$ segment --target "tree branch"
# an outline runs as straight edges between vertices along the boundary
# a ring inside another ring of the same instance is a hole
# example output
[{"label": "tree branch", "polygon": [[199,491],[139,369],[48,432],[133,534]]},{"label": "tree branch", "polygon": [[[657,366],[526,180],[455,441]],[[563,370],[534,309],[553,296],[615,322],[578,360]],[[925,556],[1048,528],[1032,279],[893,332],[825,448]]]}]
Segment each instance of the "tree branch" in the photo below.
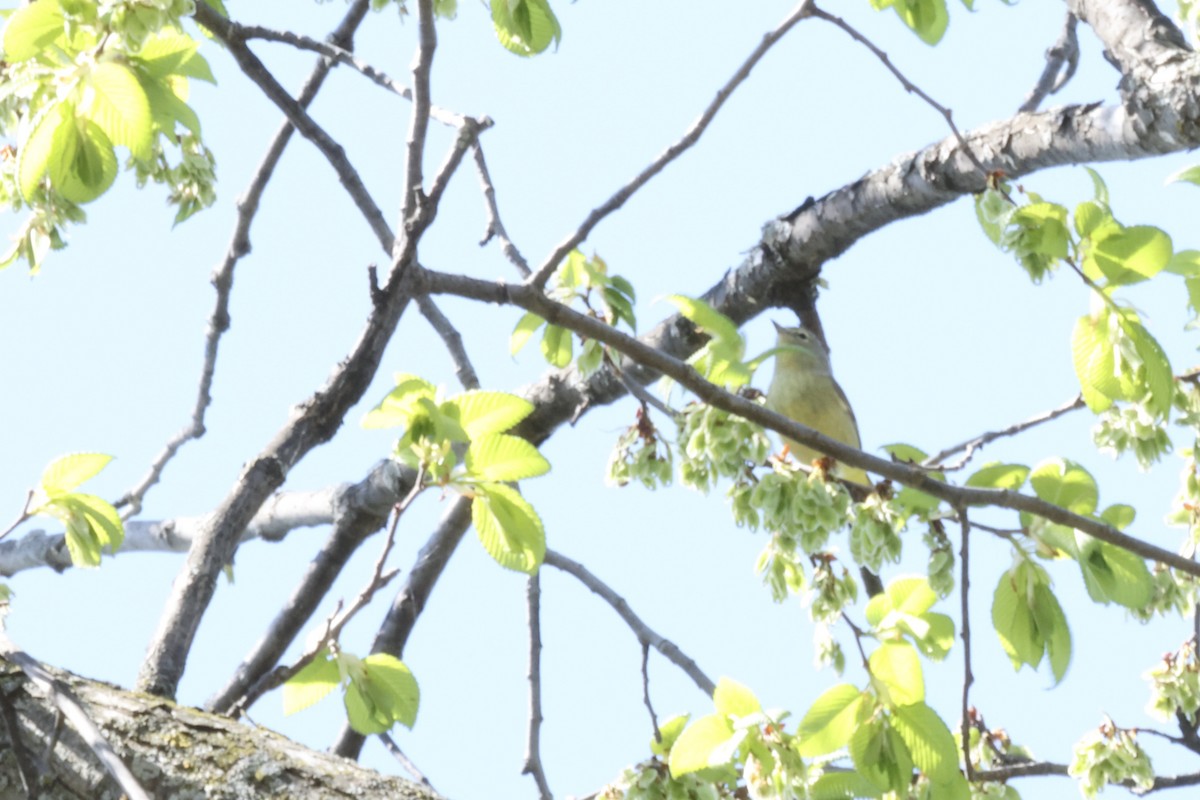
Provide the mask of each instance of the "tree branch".
[{"label": "tree branch", "polygon": [[640,644],[652,647],[681,669],[706,696],[711,698],[716,687],[715,683],[704,674],[692,659],[685,654],[673,643],[651,629],[630,608],[627,601],[578,562],[547,548],[544,564],[571,574],[589,589],[607,602],[634,632]]},{"label": "tree branch", "polygon": [[133,800],[150,800],[150,796],[142,787],[127,766],[113,750],[109,742],[76,697],[38,662],[17,647],[4,633],[0,631],[0,658],[19,667],[69,722],[126,795]]},{"label": "tree branch", "polygon": [[704,379],[689,365],[595,319],[553,301],[529,284],[511,285],[425,271],[420,275],[421,289],[435,293],[447,293],[502,304],[514,304],[581,335],[601,341],[649,369],[673,379],[704,402],[766,427],[852,467],[863,469],[935,496],[955,507],[988,505],[1026,512],[1075,529],[1146,558],[1169,565],[1191,575],[1200,576],[1200,565],[1177,554],[1130,536],[1101,521],[1073,513],[1041,499],[1013,491],[954,486],[934,479],[925,470],[875,457],[837,441],[754,402],[728,392]]},{"label": "tree branch", "polygon": [[1034,112],[1048,96],[1057,93],[1074,75],[1078,65],[1080,55],[1076,31],[1078,19],[1074,14],[1068,12],[1064,25],[1063,30],[1055,44],[1046,53],[1046,64],[1042,74],[1018,110],[1022,112]]},{"label": "tree branch", "polygon": [[532,276],[526,280],[529,285],[542,288],[566,255],[576,248],[604,218],[618,209],[636,192],[669,164],[698,141],[723,105],[772,46],[799,22],[811,13],[812,0],[802,0],[784,21],[768,33],[734,74],[718,91],[715,98],[682,137],[600,206],[593,210],[578,228],[559,244]]},{"label": "tree branch", "polygon": [[[189,423],[171,439],[154,459],[146,475],[115,504],[118,509],[128,505],[127,517],[137,516],[147,492],[159,481],[166,466],[183,445],[205,434],[205,412],[212,401],[211,392],[220,340],[230,325],[229,305],[236,264],[251,251],[249,232],[263,194],[296,128],[286,118],[273,138],[249,185],[237,201],[238,212],[229,247],[221,263],[214,269],[210,280],[216,291],[216,303],[209,319],[196,402]],[[369,0],[355,0],[340,24],[329,37],[329,47],[338,52],[348,52],[342,48],[351,44],[353,35],[369,9]],[[303,109],[307,109],[318,93],[330,71],[332,63],[323,57],[314,67],[296,99],[296,103]]]},{"label": "tree branch", "polygon": [[540,618],[540,579],[538,573],[527,577],[526,590],[528,626],[528,660],[529,710],[525,759],[521,774],[528,774],[534,779],[541,800],[552,800],[552,795],[541,760],[540,741],[541,725],[543,721],[541,683],[541,652],[542,648]]}]

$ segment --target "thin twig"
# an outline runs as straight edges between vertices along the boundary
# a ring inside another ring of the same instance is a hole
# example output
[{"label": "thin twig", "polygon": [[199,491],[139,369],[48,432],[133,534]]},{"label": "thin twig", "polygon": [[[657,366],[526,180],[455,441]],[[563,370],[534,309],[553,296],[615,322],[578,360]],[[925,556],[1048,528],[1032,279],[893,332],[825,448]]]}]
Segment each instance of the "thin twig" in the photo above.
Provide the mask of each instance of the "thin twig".
[{"label": "thin twig", "polygon": [[480,246],[486,245],[493,237],[498,239],[502,252],[517,269],[522,277],[530,277],[531,270],[526,260],[509,237],[500,217],[495,190],[485,159],[481,145],[476,141],[472,148],[476,165],[484,196],[487,225],[484,235],[480,242]]},{"label": "thin twig", "polygon": [[[334,170],[343,186],[386,251],[390,252],[395,238],[380,209],[371,196],[357,171],[349,161],[342,146],[328,134],[287,91],[246,45],[235,26],[205,3],[196,6],[196,20],[210,30],[224,43],[242,71],[283,113],[300,134],[314,144]],[[420,107],[420,92],[417,90],[414,105]],[[426,94],[424,114],[428,119],[428,99]]]},{"label": "thin twig", "polygon": [[704,674],[692,659],[682,652],[677,646],[648,627],[632,610],[626,600],[588,570],[583,565],[549,549],[545,553],[544,564],[571,574],[589,589],[607,602],[635,633],[639,643],[653,647],[688,675],[702,692],[711,699],[716,687],[715,683]]},{"label": "thin twig", "polygon": [[696,143],[724,104],[762,58],[792,27],[812,13],[812,0],[802,0],[788,16],[773,30],[768,33],[734,74],[718,91],[715,98],[681,138],[669,147],[629,182],[588,215],[581,225],[556,247],[534,274],[527,279],[527,285],[542,288],[564,257],[578,246],[603,219],[618,209],[636,192],[669,164]]},{"label": "thin twig", "polygon": [[325,621],[322,634],[315,639],[298,659],[288,666],[280,666],[264,675],[247,690],[244,696],[232,704],[230,715],[236,718],[242,714],[265,693],[283,684],[310,663],[323,651],[333,643],[338,641],[345,626],[360,610],[368,605],[378,591],[384,587],[399,574],[399,570],[383,571],[394,544],[395,534],[400,518],[424,487],[424,471],[418,471],[418,476],[409,492],[394,508],[391,521],[386,533],[383,545],[374,565],[370,578],[356,597],[344,610],[338,605]]},{"label": "thin twig", "polygon": [[424,206],[423,187],[423,163],[428,124],[432,107],[430,81],[432,62],[437,43],[433,11],[433,0],[417,0],[418,45],[412,69],[413,79],[413,104],[414,108],[407,141],[406,170],[401,228],[402,234],[410,239],[409,225],[416,225],[416,218]]},{"label": "thin twig", "polygon": [[650,695],[648,665],[650,646],[649,642],[643,640],[642,644],[641,673],[642,677],[643,701],[647,709],[651,719],[655,741],[659,743],[663,742],[661,731],[658,724],[657,718]]},{"label": "thin twig", "polygon": [[390,753],[413,779],[430,789],[434,789],[432,783],[402,751],[387,732],[376,735]]},{"label": "thin twig", "polygon": [[[250,183],[237,202],[237,215],[229,247],[221,263],[214,269],[210,280],[216,291],[215,306],[209,317],[201,372],[196,400],[189,423],[165,444],[142,479],[115,504],[119,508],[127,506],[126,518],[136,516],[147,492],[159,481],[168,463],[186,442],[202,437],[205,432],[205,413],[212,400],[211,392],[220,340],[230,326],[229,307],[235,269],[238,263],[251,249],[249,232],[265,189],[296,128],[285,118],[272,140]],[[329,38],[330,44],[340,50],[351,43],[354,32],[365,16],[369,7],[369,0],[357,0]],[[308,109],[332,68],[331,62],[323,57],[314,67],[296,99],[298,106]]]},{"label": "thin twig", "polygon": [[[987,444],[998,439],[1017,435],[1029,429],[1053,420],[1068,413],[1085,407],[1084,398],[1080,395],[1054,409],[1041,413],[1022,422],[1014,424],[1002,429],[988,432],[953,446],[949,447],[926,459],[921,466],[928,468],[936,468],[940,471],[955,471],[964,467],[978,450]],[[963,458],[953,464],[945,466],[940,465],[946,458],[960,451],[964,452]]]},{"label": "thin twig", "polygon": [[151,800],[129,769],[112,748],[108,741],[79,701],[62,683],[43,668],[41,664],[16,646],[4,633],[0,631],[0,657],[20,668],[30,680],[42,690],[60,712],[71,724],[127,796],[133,800]]},{"label": "thin twig", "polygon": [[427,294],[417,298],[419,310],[442,339],[453,361],[460,384],[467,389],[478,389],[480,385],[476,372],[465,350],[461,334]]},{"label": "thin twig", "polygon": [[[408,100],[413,100],[413,93],[410,88],[346,50],[329,42],[324,42],[290,31],[282,31],[258,25],[247,25],[234,22],[232,27],[243,40],[260,39],[288,44],[299,49],[312,51],[325,56],[335,63],[350,67],[380,86]],[[463,115],[431,105],[430,112],[431,118],[448,126],[457,127],[463,123]]]},{"label": "thin twig", "polygon": [[1068,11],[1062,32],[1056,42],[1046,53],[1046,63],[1042,74],[1018,110],[1022,112],[1035,112],[1047,96],[1057,93],[1073,77],[1078,65],[1080,54],[1076,32],[1077,17]]},{"label": "thin twig", "polygon": [[988,175],[988,170],[978,158],[953,120],[953,112],[948,108],[940,104],[918,86],[910,81],[891,61],[886,52],[881,49],[843,19],[837,16],[824,11],[813,5],[811,9],[812,16],[822,19],[836,26],[869,49],[899,81],[906,92],[916,95],[943,116],[970,162],[984,175]]},{"label": "thin twig", "polygon": [[435,176],[428,193],[418,211],[422,218],[422,226],[427,226],[432,220],[432,216],[438,208],[443,194],[451,178],[457,170],[467,149],[477,142],[479,134],[495,123],[487,116],[481,118],[465,117],[463,123],[459,126],[455,142]]},{"label": "thin twig", "polygon": [[540,733],[543,720],[541,685],[541,653],[542,647],[540,623],[540,579],[536,573],[528,577],[526,584],[528,641],[529,650],[528,657],[529,710],[525,759],[521,774],[530,775],[535,781],[541,800],[552,800],[552,795],[543,767],[540,750]]},{"label": "thin twig", "polygon": [[971,527],[966,509],[960,507],[958,514],[961,525],[960,570],[961,626],[961,636],[963,643],[963,673],[961,719],[962,752],[966,778],[970,781],[974,780],[974,768],[972,763],[969,730],[970,710],[969,693],[974,680],[972,668],[969,594],[970,578],[969,572],[970,556],[970,539]]},{"label": "thin twig", "polygon": [[21,511],[13,523],[0,534],[0,539],[3,539],[13,532],[18,527],[24,522],[30,518],[29,510],[36,492],[32,489],[27,492],[26,498]]}]

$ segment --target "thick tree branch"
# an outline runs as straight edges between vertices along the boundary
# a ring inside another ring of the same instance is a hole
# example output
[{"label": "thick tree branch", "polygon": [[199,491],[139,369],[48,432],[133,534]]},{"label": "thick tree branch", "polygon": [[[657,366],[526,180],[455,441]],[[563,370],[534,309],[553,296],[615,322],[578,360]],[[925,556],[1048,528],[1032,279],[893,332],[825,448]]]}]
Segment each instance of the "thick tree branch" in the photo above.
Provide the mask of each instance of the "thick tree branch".
[{"label": "thick tree branch", "polygon": [[[95,721],[122,761],[140,766],[138,778],[151,796],[164,799],[202,797],[212,800],[237,800],[250,797],[285,797],[300,800],[372,800],[441,800],[439,796],[424,786],[396,777],[389,777],[340,758],[306,748],[275,733],[134,692],[129,692],[47,667],[46,671],[82,703],[83,711]],[[43,747],[54,742],[54,758],[49,761],[55,798],[86,800],[121,797],[121,788],[101,769],[90,748],[69,725],[56,740],[57,706],[18,669],[0,667],[0,690],[10,697],[21,722],[23,737]],[[0,774],[8,777],[9,748],[0,748]]]},{"label": "thick tree branch", "polygon": [[150,796],[118,755],[82,704],[67,688],[41,664],[16,646],[6,635],[0,632],[0,658],[18,667],[68,721],[82,740],[120,787],[123,793],[133,800],[150,800]]}]

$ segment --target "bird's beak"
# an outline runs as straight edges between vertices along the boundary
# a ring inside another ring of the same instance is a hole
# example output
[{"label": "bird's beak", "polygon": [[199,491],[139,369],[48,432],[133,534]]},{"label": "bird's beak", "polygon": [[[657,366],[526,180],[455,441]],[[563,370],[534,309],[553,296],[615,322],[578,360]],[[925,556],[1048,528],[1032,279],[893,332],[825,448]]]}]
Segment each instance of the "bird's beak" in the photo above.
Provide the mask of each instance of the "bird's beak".
[{"label": "bird's beak", "polygon": [[781,333],[783,330],[783,326],[782,326],[777,322],[773,320],[772,319],[772,323],[778,333]]}]

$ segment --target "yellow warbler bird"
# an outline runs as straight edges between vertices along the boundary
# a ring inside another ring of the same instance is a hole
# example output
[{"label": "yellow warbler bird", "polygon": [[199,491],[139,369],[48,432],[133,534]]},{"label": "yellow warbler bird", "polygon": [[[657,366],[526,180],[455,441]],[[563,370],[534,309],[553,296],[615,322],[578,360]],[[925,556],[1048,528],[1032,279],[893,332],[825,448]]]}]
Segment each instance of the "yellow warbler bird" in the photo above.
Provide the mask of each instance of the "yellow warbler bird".
[{"label": "yellow warbler bird", "polygon": [[[775,372],[765,400],[767,407],[846,445],[861,449],[860,437],[854,413],[843,391],[832,376],[829,352],[813,332],[803,327],[784,327],[774,323],[778,334],[777,346],[785,348],[775,356]],[[839,464],[835,471],[836,476],[868,487],[871,483],[864,470]],[[810,462],[825,455],[786,437],[782,437],[790,450],[803,462]]]}]

